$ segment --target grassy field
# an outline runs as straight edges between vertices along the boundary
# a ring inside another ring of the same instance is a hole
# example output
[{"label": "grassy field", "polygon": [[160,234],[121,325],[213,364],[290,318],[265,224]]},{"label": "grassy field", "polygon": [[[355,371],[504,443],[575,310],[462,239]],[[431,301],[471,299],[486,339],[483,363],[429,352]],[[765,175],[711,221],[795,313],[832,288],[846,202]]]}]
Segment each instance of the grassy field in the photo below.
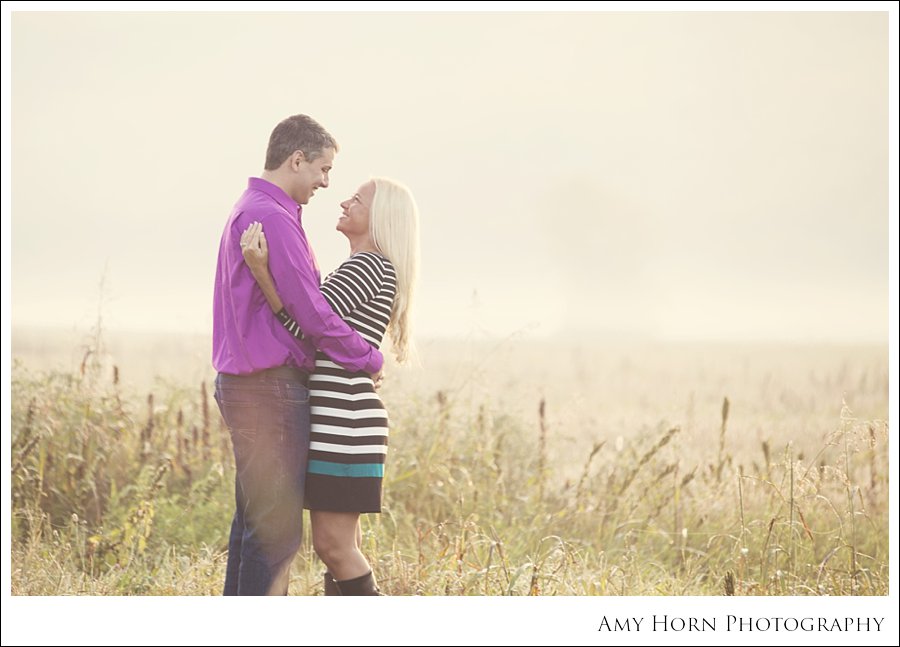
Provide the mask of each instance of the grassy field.
[{"label": "grassy field", "polygon": [[[392,595],[882,595],[888,593],[888,364],[886,347],[602,344],[576,340],[429,341],[421,344],[422,367],[404,371],[391,366],[382,394],[392,418],[384,513],[363,518],[364,546],[383,591]],[[88,338],[76,341],[14,331],[12,382],[12,593],[19,595],[218,595],[224,576],[226,536],[232,512],[233,464],[228,436],[213,401],[205,340]],[[321,595],[321,570],[307,539],[293,566],[291,594]]]}]

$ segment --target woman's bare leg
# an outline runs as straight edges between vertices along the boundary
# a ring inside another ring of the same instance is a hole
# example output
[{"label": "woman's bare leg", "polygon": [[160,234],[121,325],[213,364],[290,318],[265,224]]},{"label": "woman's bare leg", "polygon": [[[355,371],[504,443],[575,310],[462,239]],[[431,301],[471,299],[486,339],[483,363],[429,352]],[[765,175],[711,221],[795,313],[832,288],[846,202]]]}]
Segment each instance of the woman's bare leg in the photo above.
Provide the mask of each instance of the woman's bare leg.
[{"label": "woman's bare leg", "polygon": [[361,538],[361,530],[359,522],[359,513],[320,511],[311,511],[311,525],[314,549],[325,564],[334,579],[338,581],[349,580],[365,575],[371,571],[370,565],[360,550]]}]

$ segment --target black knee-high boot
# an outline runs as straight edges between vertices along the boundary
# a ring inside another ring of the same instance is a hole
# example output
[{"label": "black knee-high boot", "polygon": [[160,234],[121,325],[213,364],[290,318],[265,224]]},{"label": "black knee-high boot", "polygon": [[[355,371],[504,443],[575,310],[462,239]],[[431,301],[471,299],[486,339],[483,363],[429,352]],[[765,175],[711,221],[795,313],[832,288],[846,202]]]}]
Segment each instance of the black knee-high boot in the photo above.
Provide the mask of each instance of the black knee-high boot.
[{"label": "black knee-high boot", "polygon": [[376,585],[372,570],[365,575],[349,580],[335,581],[341,595],[348,596],[377,596],[382,595]]},{"label": "black knee-high boot", "polygon": [[333,577],[330,572],[326,571],[323,576],[324,586],[324,596],[338,596],[342,595],[336,581]]}]

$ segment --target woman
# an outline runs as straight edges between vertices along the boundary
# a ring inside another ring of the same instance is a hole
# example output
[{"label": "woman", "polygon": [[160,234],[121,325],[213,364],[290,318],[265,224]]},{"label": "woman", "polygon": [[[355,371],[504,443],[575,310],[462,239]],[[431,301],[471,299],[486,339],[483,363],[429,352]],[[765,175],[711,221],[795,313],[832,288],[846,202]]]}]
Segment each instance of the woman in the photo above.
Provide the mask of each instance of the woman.
[{"label": "woman", "polygon": [[[379,595],[369,563],[359,549],[361,543],[360,512],[381,512],[381,493],[388,432],[388,419],[370,374],[347,371],[317,351],[315,371],[310,378],[311,434],[304,506],[310,510],[314,549],[329,570],[325,573],[325,595]],[[350,257],[324,281],[321,290],[333,309],[370,344],[379,348],[385,332],[389,330],[398,362],[403,363],[408,359],[410,343],[410,308],[418,270],[419,254],[417,206],[409,190],[400,183],[384,178],[375,178],[363,184],[351,198],[341,203],[342,213],[336,227],[350,242]],[[241,237],[245,259],[273,311],[288,331],[301,338],[302,332],[282,304],[267,268],[268,256],[266,240],[259,223],[254,223]]]}]

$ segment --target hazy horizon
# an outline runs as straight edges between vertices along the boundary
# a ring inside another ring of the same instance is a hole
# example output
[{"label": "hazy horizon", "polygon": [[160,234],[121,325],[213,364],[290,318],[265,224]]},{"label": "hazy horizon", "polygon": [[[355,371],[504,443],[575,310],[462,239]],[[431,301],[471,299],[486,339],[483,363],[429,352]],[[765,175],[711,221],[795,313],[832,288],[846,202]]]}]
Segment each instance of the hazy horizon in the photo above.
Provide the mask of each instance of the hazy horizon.
[{"label": "hazy horizon", "polygon": [[[846,367],[854,367],[887,384],[888,343],[757,342],[659,341],[644,339],[617,339],[606,336],[540,338],[517,335],[502,338],[474,335],[464,338],[418,338],[415,362],[398,367],[388,345],[385,349],[387,379],[385,387],[400,397],[428,397],[439,391],[460,392],[468,389],[483,395],[489,392],[520,409],[531,410],[536,397],[546,397],[555,407],[576,397],[587,398],[584,411],[595,411],[598,397],[604,400],[603,409],[616,405],[611,393],[621,391],[626,374],[631,377],[623,397],[641,393],[658,400],[662,395],[651,386],[660,376],[685,390],[711,379],[712,373],[745,376],[750,368],[761,378],[777,376],[787,384],[823,380],[825,375],[840,376],[849,385],[862,378]],[[212,381],[216,374],[211,362],[211,335],[207,333],[125,333],[103,329],[99,340],[88,331],[41,328],[13,328],[11,356],[22,378],[58,371],[76,374],[90,365],[102,382],[112,380],[114,369],[126,391],[133,394],[165,383],[187,388]],[[710,384],[732,399],[739,396],[737,391],[714,380]],[[835,387],[833,406],[840,403],[842,388]],[[750,394],[743,394],[746,402],[754,400]],[[783,373],[790,366],[790,376]]]},{"label": "hazy horizon", "polygon": [[301,111],[319,120],[341,143],[330,185],[305,208],[304,222],[324,273],[346,255],[346,242],[334,229],[339,203],[370,175],[390,175],[412,186],[422,213],[422,274],[417,331],[423,338],[474,335],[577,336],[665,340],[778,341],[888,343],[888,13],[380,13],[15,13],[12,17],[12,325],[19,330],[46,324],[88,330],[101,312],[106,330],[209,333],[215,259],[222,226],[250,176],[259,175],[270,131],[280,119]]}]

